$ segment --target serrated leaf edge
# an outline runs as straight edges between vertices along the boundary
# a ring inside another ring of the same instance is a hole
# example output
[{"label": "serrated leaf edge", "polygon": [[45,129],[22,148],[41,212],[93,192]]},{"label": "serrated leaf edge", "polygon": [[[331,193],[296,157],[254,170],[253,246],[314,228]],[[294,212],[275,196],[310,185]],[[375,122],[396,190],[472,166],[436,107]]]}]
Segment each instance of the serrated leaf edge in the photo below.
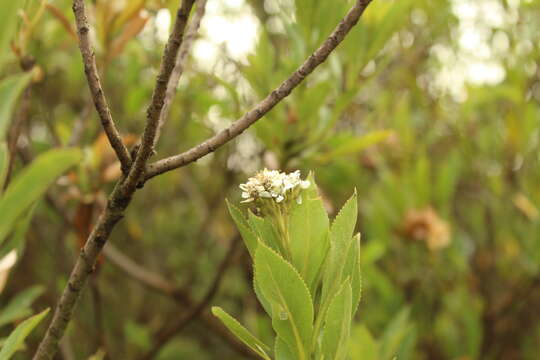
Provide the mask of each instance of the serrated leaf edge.
[{"label": "serrated leaf edge", "polygon": [[[332,234],[332,231],[339,217],[340,219],[342,215],[343,217],[343,211],[352,200],[358,201],[357,198],[357,190],[355,186],[353,193],[348,199],[342,206],[335,217],[330,226],[330,231]],[[355,228],[356,226],[357,218],[355,222]],[[356,206],[357,208],[357,213],[358,211],[358,206]],[[354,228],[353,231],[354,233]]]},{"label": "serrated leaf edge", "polygon": [[358,310],[360,303],[362,299],[363,285],[363,278],[361,270],[361,233],[358,233],[352,237],[357,239],[358,243],[358,258],[357,263],[358,267],[359,285],[359,289],[358,300],[355,305],[353,303],[354,308],[352,310],[351,318],[354,318],[355,315]]},{"label": "serrated leaf edge", "polygon": [[[235,318],[219,306],[213,306],[211,309],[212,314],[219,319],[230,332],[241,341],[256,352],[261,351],[263,354],[257,354],[266,360],[270,360],[270,357],[266,353],[265,349],[270,352],[271,348],[259,339],[254,335],[243,325]],[[252,337],[256,340],[255,346],[258,348],[254,348],[249,344],[248,344],[242,339],[235,334],[220,317],[220,316],[215,313],[220,311],[224,314],[237,325],[243,329]],[[262,348],[258,343],[262,344],[265,348]]]},{"label": "serrated leaf edge", "polygon": [[[325,315],[323,330],[326,326],[326,325],[328,318],[328,314],[333,304],[336,299],[341,293],[346,285],[348,283],[351,288],[351,295],[352,293],[351,278],[347,277],[341,284],[338,290],[330,300],[327,313]],[[352,312],[351,314],[349,326],[350,327],[351,326],[352,318]],[[351,307],[352,309],[352,305],[351,303]],[[351,300],[352,302],[352,297]]]},{"label": "serrated leaf edge", "polygon": [[[259,246],[257,249],[258,252],[262,245],[264,247],[274,254],[286,264],[286,266],[290,267],[293,271],[298,277],[301,281],[302,284],[307,292],[312,311],[312,317],[311,322],[312,330],[313,332],[313,323],[315,315],[315,311],[313,303],[313,299],[311,294],[304,280],[296,268],[288,261],[284,258],[277,252],[271,248],[260,241],[259,242]],[[255,279],[257,278],[257,274],[259,271],[258,266],[254,266]]]}]

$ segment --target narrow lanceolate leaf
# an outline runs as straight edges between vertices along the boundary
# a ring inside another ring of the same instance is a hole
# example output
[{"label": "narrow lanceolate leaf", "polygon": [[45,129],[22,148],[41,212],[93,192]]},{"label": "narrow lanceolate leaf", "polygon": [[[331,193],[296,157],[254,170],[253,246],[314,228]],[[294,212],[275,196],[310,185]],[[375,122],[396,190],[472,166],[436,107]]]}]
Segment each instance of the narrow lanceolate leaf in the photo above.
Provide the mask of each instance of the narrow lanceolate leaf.
[{"label": "narrow lanceolate leaf", "polygon": [[298,360],[307,360],[311,349],[311,339],[313,331],[313,321],[314,311],[311,296],[307,287],[295,268],[278,254],[263,243],[259,243],[255,258],[255,277],[265,298],[269,301],[272,307],[272,325],[278,336],[287,344]]},{"label": "narrow lanceolate leaf", "polygon": [[348,353],[348,342],[350,334],[351,320],[352,296],[352,289],[348,278],[343,284],[332,300],[328,309],[323,333],[322,344],[322,352],[324,355],[324,359],[341,360],[345,359]]},{"label": "narrow lanceolate leaf", "polygon": [[377,33],[370,42],[369,50],[367,53],[367,58],[370,59],[374,58],[384,46],[392,35],[396,31],[403,25],[407,18],[411,6],[415,3],[414,0],[400,0],[402,1],[390,2],[382,2],[378,3],[379,7],[372,8],[372,13],[379,10],[377,25],[378,32]]},{"label": "narrow lanceolate leaf", "polygon": [[330,297],[337,291],[337,287],[344,280],[343,271],[345,262],[353,244],[352,237],[356,225],[357,215],[357,197],[355,192],[345,204],[338,214],[331,226],[330,231],[330,251],[326,262],[323,283],[322,297],[323,305],[328,303]]},{"label": "narrow lanceolate leaf", "polygon": [[275,355],[275,360],[296,360],[296,359],[289,346],[280,337],[276,337],[275,346],[275,352],[274,357]]},{"label": "narrow lanceolate leaf", "polygon": [[8,324],[21,319],[28,316],[32,313],[30,305],[44,292],[44,287],[36,285],[24,290],[18,294],[5,306],[0,311],[0,326]]},{"label": "narrow lanceolate leaf", "polygon": [[[21,74],[13,75],[0,81],[0,141],[4,141],[6,136],[6,132],[10,122],[15,104],[19,96],[30,80],[31,76],[30,72]],[[2,12],[2,16],[4,19],[4,15]],[[0,38],[2,35],[0,31]]]},{"label": "narrow lanceolate leaf", "polygon": [[8,155],[8,151],[6,142],[0,139],[0,186],[3,186],[5,179],[5,178],[7,171],[9,159]]},{"label": "narrow lanceolate leaf", "polygon": [[361,324],[357,324],[352,328],[349,344],[350,351],[349,352],[351,359],[374,360],[383,360],[379,355],[379,349],[380,345],[373,337],[365,325]]},{"label": "narrow lanceolate leaf", "polygon": [[49,308],[40,313],[31,317],[19,324],[15,330],[11,333],[4,343],[0,351],[0,360],[8,360],[20,347],[23,344],[24,340],[29,334],[49,312]]},{"label": "narrow lanceolate leaf", "polygon": [[8,237],[8,239],[1,249],[0,252],[1,256],[11,250],[16,251],[17,255],[19,259],[23,256],[26,246],[26,234],[30,226],[31,221],[34,213],[35,204],[27,210],[23,216],[16,221],[12,230],[12,235]]},{"label": "narrow lanceolate leaf", "polygon": [[17,12],[22,8],[23,2],[17,1],[0,1],[0,14],[2,14],[2,20],[0,23],[0,69],[10,51],[10,41],[12,40],[16,30],[16,25],[19,18]]},{"label": "narrow lanceolate leaf", "polygon": [[79,162],[81,158],[81,154],[80,150],[74,149],[64,149],[60,150],[52,150],[38,157],[15,178],[4,194],[0,199],[0,235],[0,245],[10,231],[17,220],[29,207],[34,202],[46,191],[49,186],[56,178],[70,167]]},{"label": "narrow lanceolate leaf", "polygon": [[377,131],[373,131],[365,135],[358,137],[354,137],[350,138],[338,145],[334,148],[328,153],[321,155],[317,160],[322,163],[326,163],[330,161],[335,158],[342,157],[349,154],[359,153],[367,148],[387,139],[391,134],[392,136],[392,131],[386,130],[381,130]]},{"label": "narrow lanceolate leaf", "polygon": [[239,231],[251,257],[253,259],[255,255],[255,251],[258,243],[257,236],[252,229],[240,210],[228,201],[226,201],[229,211],[229,212]]},{"label": "narrow lanceolate leaf", "polygon": [[291,251],[292,263],[299,272],[311,291],[315,292],[317,276],[325,258],[328,248],[328,242],[329,220],[318,192],[312,176],[310,178],[311,186],[301,193],[301,203],[295,206],[291,212],[289,224],[289,242]]},{"label": "narrow lanceolate leaf", "polygon": [[380,340],[380,359],[387,360],[394,359],[403,340],[411,330],[409,322],[410,308],[405,307],[395,316],[385,330]]},{"label": "narrow lanceolate leaf", "polygon": [[212,307],[212,313],[221,320],[226,327],[239,339],[262,358],[266,360],[271,360],[267,353],[270,350],[268,346],[254,336],[244,327],[235,319],[219,307]]}]

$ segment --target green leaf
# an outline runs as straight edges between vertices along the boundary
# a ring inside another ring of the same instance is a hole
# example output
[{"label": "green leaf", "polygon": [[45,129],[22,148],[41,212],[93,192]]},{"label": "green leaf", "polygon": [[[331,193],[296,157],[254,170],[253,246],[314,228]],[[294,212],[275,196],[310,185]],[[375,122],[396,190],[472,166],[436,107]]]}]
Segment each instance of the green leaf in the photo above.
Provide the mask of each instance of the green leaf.
[{"label": "green leaf", "polygon": [[9,155],[7,146],[5,142],[5,141],[0,140],[0,186],[3,186],[7,172],[9,159]]},{"label": "green leaf", "polygon": [[413,0],[401,0],[397,1],[389,2],[375,2],[375,6],[369,9],[371,13],[379,12],[379,18],[375,25],[377,29],[377,31],[370,44],[366,57],[369,60],[373,59],[381,50],[394,33],[401,27],[408,18],[410,9],[413,3]]},{"label": "green leaf", "polygon": [[212,307],[211,311],[215,316],[219,318],[228,329],[239,339],[262,358],[266,360],[271,360],[266,351],[270,350],[268,346],[254,336],[244,327],[235,319],[227,313],[220,307]]},{"label": "green leaf", "polygon": [[330,131],[342,117],[343,113],[346,109],[354,100],[357,95],[357,91],[355,88],[354,91],[350,90],[340,94],[340,95],[336,100],[332,107],[332,114],[330,118],[327,123],[323,124],[320,128],[315,130],[313,138],[314,141],[319,141],[322,139],[328,138],[333,132]]},{"label": "green leaf", "polygon": [[[258,230],[254,230],[252,226],[243,215],[239,209],[228,201],[226,201],[230,214],[238,229],[242,237],[250,255],[254,259],[258,243],[258,236],[260,236]],[[258,299],[269,316],[272,314],[270,305],[261,292],[260,287],[254,278],[254,290]],[[251,215],[250,221],[256,224],[266,230],[263,219]]]},{"label": "green leaf", "polygon": [[[20,74],[14,75],[0,81],[0,141],[4,141],[6,136],[6,132],[10,122],[14,106],[20,94],[31,79],[31,73],[22,73]],[[4,15],[4,13],[0,11],[3,18],[8,19]],[[0,38],[2,37],[2,33],[0,31]],[[17,2],[8,2],[12,4]],[[0,51],[0,58],[1,56],[1,49]]]},{"label": "green leaf", "polygon": [[12,234],[9,238],[6,243],[0,251],[0,257],[12,250],[16,251],[18,259],[22,258],[26,245],[26,234],[30,225],[33,216],[34,210],[36,206],[34,204],[26,213],[26,214],[16,221]]},{"label": "green leaf", "polygon": [[380,341],[380,359],[385,360],[393,359],[398,351],[401,344],[410,329],[409,322],[410,308],[406,307],[399,312],[394,318],[385,330],[385,331]]},{"label": "green leaf", "polygon": [[0,350],[0,360],[8,360],[19,348],[23,344],[24,340],[29,334],[49,312],[49,308],[36,315],[35,315],[19,324],[15,330],[11,333]]},{"label": "green leaf", "polygon": [[289,227],[289,244],[291,251],[292,263],[305,281],[309,288],[313,294],[316,287],[316,281],[328,249],[328,242],[329,222],[327,214],[322,201],[318,193],[317,188],[312,176],[310,178],[311,186],[307,189],[301,192],[302,202],[293,208],[290,216]]},{"label": "green leaf", "polygon": [[313,321],[314,311],[311,296],[307,287],[295,268],[277,253],[261,242],[257,249],[255,259],[255,277],[265,298],[272,304],[272,325],[278,336],[285,342],[300,360],[308,359],[311,348],[311,339],[313,331]]},{"label": "green leaf", "polygon": [[266,312],[271,318],[272,316],[272,309],[271,305],[267,299],[266,299],[262,293],[262,290],[261,290],[256,278],[253,279],[254,290],[255,294],[256,294],[257,298]]},{"label": "green leaf", "polygon": [[89,360],[101,360],[105,359],[106,353],[103,349],[98,349],[95,354],[91,355],[88,359]]},{"label": "green leaf", "polygon": [[268,217],[264,218],[257,216],[251,212],[249,212],[248,220],[251,227],[257,235],[262,242],[276,251],[283,253],[285,252],[281,243],[280,238],[278,231],[274,225]]},{"label": "green leaf", "polygon": [[382,141],[392,134],[392,131],[388,130],[381,130],[377,131],[373,131],[365,135],[357,137],[352,137],[347,140],[336,146],[330,151],[324,154],[317,158],[317,161],[321,163],[326,163],[330,161],[335,158],[342,157],[346,155],[354,154],[360,152],[365,149]]},{"label": "green leaf", "polygon": [[[337,289],[345,277],[343,271],[347,259],[351,250],[354,252],[355,241],[352,237],[356,224],[357,218],[357,196],[355,191],[352,196],[345,204],[336,217],[330,229],[330,250],[326,264],[323,283],[322,298],[323,305],[328,303],[330,297]],[[352,279],[355,285],[356,290],[356,279]]]},{"label": "green leaf", "polygon": [[15,296],[11,300],[0,312],[0,326],[19,320],[25,317],[30,315],[32,312],[30,307],[33,302],[42,294],[44,290],[43,286],[33,286],[27,289],[26,289]]},{"label": "green leaf", "polygon": [[379,345],[365,326],[360,323],[353,328],[350,339],[349,343],[350,351],[349,356],[350,354],[351,359],[374,360],[380,360],[379,353]]},{"label": "green leaf", "polygon": [[150,329],[146,326],[139,324],[135,321],[129,318],[124,324],[123,331],[126,341],[130,346],[147,351],[151,348],[152,344]]},{"label": "green leaf", "polygon": [[237,227],[238,231],[239,231],[251,257],[254,258],[258,242],[257,237],[244,216],[239,209],[228,201],[226,201],[230,214]]},{"label": "green leaf", "polygon": [[362,284],[361,278],[360,261],[360,234],[357,234],[353,237],[351,246],[347,255],[342,274],[342,279],[348,277],[351,279],[352,297],[352,316],[354,316],[361,298]]},{"label": "green leaf", "polygon": [[39,156],[15,178],[0,200],[0,234],[0,245],[12,229],[17,220],[24,212],[34,202],[46,191],[49,186],[56,178],[70,167],[80,161],[81,157],[81,151],[77,149],[62,149],[58,150],[51,150]]},{"label": "green leaf", "polygon": [[357,202],[357,194],[355,189],[351,197],[349,198],[336,217],[333,222],[330,230],[331,236],[331,241],[335,242],[339,242],[343,243],[350,240],[353,234],[356,225],[358,213]]},{"label": "green leaf", "polygon": [[352,287],[348,278],[343,284],[332,300],[327,312],[322,341],[322,350],[325,359],[341,360],[346,358],[348,351],[348,344],[350,333],[352,305]]},{"label": "green leaf", "polygon": [[296,360],[296,359],[290,348],[280,337],[276,337],[275,346],[275,360]]},{"label": "green leaf", "polygon": [[2,14],[2,20],[0,23],[0,69],[3,64],[5,60],[10,52],[10,43],[14,36],[17,22],[19,18],[17,14],[18,10],[22,7],[22,2],[18,1],[0,1],[0,14]]}]

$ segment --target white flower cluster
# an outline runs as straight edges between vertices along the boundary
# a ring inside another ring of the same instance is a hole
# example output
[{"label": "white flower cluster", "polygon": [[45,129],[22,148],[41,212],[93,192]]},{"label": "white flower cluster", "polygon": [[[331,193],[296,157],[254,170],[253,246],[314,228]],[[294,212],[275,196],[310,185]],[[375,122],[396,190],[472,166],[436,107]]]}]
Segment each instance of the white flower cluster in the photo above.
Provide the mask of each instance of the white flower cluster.
[{"label": "white flower cluster", "polygon": [[288,191],[292,190],[298,187],[305,189],[310,186],[310,181],[301,179],[299,170],[288,174],[274,170],[269,170],[265,168],[265,169],[259,172],[253,177],[249,178],[247,182],[239,186],[242,191],[243,203],[251,202],[259,198],[273,199],[278,203],[282,202],[286,197]]}]

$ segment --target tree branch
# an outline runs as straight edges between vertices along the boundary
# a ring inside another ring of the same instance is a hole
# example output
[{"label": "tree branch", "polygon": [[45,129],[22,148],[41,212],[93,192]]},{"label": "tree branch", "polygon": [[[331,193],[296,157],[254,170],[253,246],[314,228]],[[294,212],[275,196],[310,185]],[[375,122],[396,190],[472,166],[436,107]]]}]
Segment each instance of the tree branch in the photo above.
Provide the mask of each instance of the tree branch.
[{"label": "tree branch", "polygon": [[141,284],[151,289],[162,293],[168,296],[172,296],[174,294],[176,287],[168,280],[164,278],[159,274],[152,272],[138,264],[123,253],[111,244],[109,243],[104,248],[103,252],[107,260],[126,274]]},{"label": "tree branch", "polygon": [[371,0],[357,0],[355,4],[331,34],[323,43],[295,72],[270,94],[244,115],[230,126],[204,142],[180,154],[169,157],[150,164],[147,168],[146,173],[145,180],[166,172],[186,165],[214,151],[218,148],[239,135],[268,112],[276,105],[291,93],[293,89],[297,86],[318,66],[325,61],[331,52],[340,44],[351,29],[356,24]]},{"label": "tree branch", "polygon": [[226,255],[215,272],[215,277],[203,298],[198,303],[191,307],[187,313],[172,324],[163,328],[162,330],[158,332],[157,341],[153,346],[140,360],[151,360],[156,356],[161,348],[167,344],[169,340],[177,334],[196,318],[200,316],[214,297],[219,289],[222,280],[228,268],[231,264],[237,249],[241,239],[237,236],[232,240]]},{"label": "tree branch", "polygon": [[68,324],[71,319],[76,304],[85,285],[89,275],[93,272],[96,261],[105,243],[109,237],[115,225],[123,216],[123,212],[131,200],[131,195],[124,198],[120,181],[115,187],[110,197],[106,207],[101,214],[93,230],[81,251],[62,294],[54,313],[53,318],[34,356],[33,360],[52,360],[57,350],[58,342],[62,337]]},{"label": "tree branch", "polygon": [[[131,278],[147,288],[158,292],[170,298],[176,302],[189,309],[197,309],[198,307],[195,302],[188,293],[160,275],[145,268],[138,264],[113,246],[109,242],[104,249],[104,254],[110,264],[118,268]],[[237,339],[211,314],[203,309],[195,318],[198,316],[204,327],[213,333],[239,354],[248,358],[259,359],[253,352]],[[232,241],[238,242],[239,237]],[[210,289],[216,288],[211,286]],[[183,319],[187,319],[186,315]]]},{"label": "tree branch", "polygon": [[159,73],[157,77],[156,84],[152,96],[151,102],[147,110],[147,120],[140,145],[129,173],[125,182],[126,188],[133,188],[137,186],[145,169],[147,160],[152,154],[154,150],[154,143],[157,133],[160,118],[165,101],[166,92],[176,61],[177,54],[183,40],[184,33],[191,10],[194,4],[195,0],[183,0],[181,5],[176,14],[176,20],[164,51]]},{"label": "tree branch", "polygon": [[[102,249],[116,224],[123,216],[125,209],[129,205],[152,149],[158,121],[164,101],[165,91],[174,66],[177,53],[182,41],[184,30],[192,7],[195,0],[183,0],[177,14],[173,30],[166,46],[151,103],[147,113],[147,123],[143,135],[143,140],[127,176],[119,180],[109,198],[94,228],[81,251],[56,308],[51,322],[34,356],[33,360],[52,360],[68,324],[72,317],[75,306],[85,285],[89,275],[93,272],[96,261]],[[96,103],[98,110],[104,110],[104,115],[110,116],[99,82],[93,54],[91,50],[88,34],[89,29],[83,0],[73,0],[73,10],[75,14],[85,69],[91,89],[96,86],[95,100],[105,107],[100,106]],[[115,127],[111,120],[107,125]],[[119,140],[119,136],[114,139]]]},{"label": "tree branch", "polygon": [[95,55],[92,46],[89,34],[90,30],[84,4],[84,0],[73,0],[73,10],[75,17],[79,42],[79,46],[83,61],[85,73],[95,107],[98,113],[104,130],[113,149],[121,164],[124,175],[129,171],[131,164],[131,157],[121,138],[119,133],[112,118],[110,110],[103,92],[95,60]]},{"label": "tree branch", "polygon": [[200,26],[202,19],[205,14],[207,0],[196,0],[196,9],[187,28],[184,38],[177,55],[175,65],[168,83],[166,91],[164,105],[160,115],[157,133],[154,140],[154,146],[156,146],[160,136],[163,125],[166,121],[169,114],[171,104],[174,98],[179,81],[180,78],[183,73],[186,61]]}]

